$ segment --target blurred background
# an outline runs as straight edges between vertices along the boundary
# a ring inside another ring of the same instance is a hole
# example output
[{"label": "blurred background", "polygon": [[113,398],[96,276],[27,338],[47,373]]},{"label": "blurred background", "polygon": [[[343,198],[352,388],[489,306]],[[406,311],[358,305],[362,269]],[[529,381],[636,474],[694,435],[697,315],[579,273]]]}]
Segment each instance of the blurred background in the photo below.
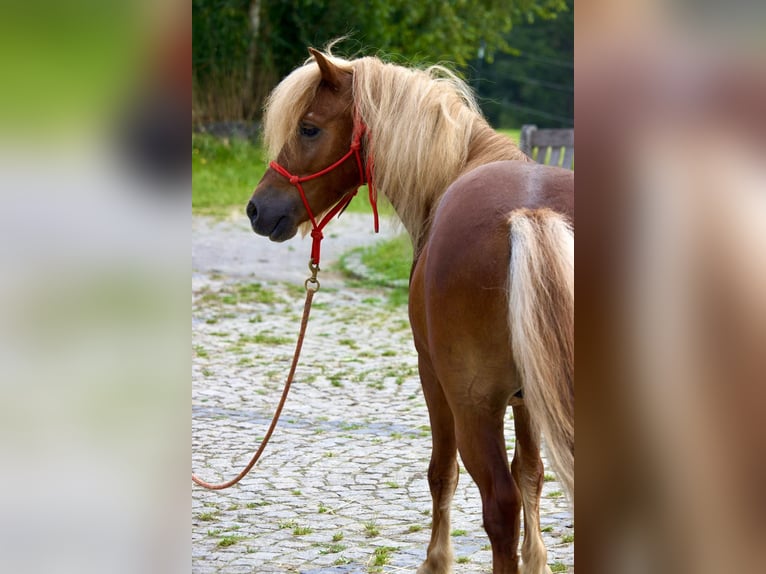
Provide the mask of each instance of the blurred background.
[{"label": "blurred background", "polygon": [[188,572],[189,356],[189,254],[190,194],[189,113],[191,74],[191,20],[189,7],[180,2],[72,0],[0,3],[0,332],[0,572]]}]

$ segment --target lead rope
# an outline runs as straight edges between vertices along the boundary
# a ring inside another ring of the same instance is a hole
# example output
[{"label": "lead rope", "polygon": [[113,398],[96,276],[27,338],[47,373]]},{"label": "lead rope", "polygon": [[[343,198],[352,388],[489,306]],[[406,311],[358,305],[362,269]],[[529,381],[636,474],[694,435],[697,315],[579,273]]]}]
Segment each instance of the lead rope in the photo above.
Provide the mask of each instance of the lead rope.
[{"label": "lead rope", "polygon": [[[309,268],[312,275],[305,281],[306,297],[300,330],[292,363],[280,400],[268,430],[259,447],[245,468],[234,478],[224,483],[214,484],[204,481],[192,472],[192,482],[211,490],[221,490],[234,485],[246,476],[259,459],[276,427],[294,377],[304,338],[314,294],[320,286],[317,276],[319,269],[320,248],[323,237],[322,230],[332,218],[343,212],[357,192],[359,185],[368,184],[370,202],[372,207],[375,233],[379,231],[377,203],[377,193],[373,181],[372,153],[368,153],[368,162],[365,170],[360,152],[362,137],[367,130],[356,112],[354,120],[354,130],[352,142],[349,151],[341,158],[326,168],[310,175],[301,177],[291,173],[284,167],[273,161],[268,165],[290,181],[298,190],[307,212],[312,226],[311,236],[313,240]],[[343,198],[317,223],[301,183],[323,176],[338,167],[351,157],[355,158],[360,177],[358,187]]]},{"label": "lead rope", "polygon": [[233,486],[246,476],[259,459],[274,431],[287,398],[294,376],[299,359],[311,308],[313,297],[320,287],[317,277],[320,268],[312,259],[309,263],[311,275],[305,282],[306,296],[300,329],[292,362],[280,400],[269,427],[259,447],[245,468],[234,478],[226,482],[215,484],[204,481],[192,472],[192,481],[200,486],[210,490],[221,490]]}]

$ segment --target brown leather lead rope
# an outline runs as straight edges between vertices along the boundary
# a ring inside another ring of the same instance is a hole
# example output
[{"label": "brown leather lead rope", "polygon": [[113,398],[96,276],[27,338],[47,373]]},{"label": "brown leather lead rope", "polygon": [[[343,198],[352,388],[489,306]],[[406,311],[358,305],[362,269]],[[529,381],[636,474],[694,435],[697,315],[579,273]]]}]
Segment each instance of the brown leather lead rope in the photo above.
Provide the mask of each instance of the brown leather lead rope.
[{"label": "brown leather lead rope", "polygon": [[192,472],[192,481],[197,484],[207,489],[214,490],[221,490],[233,486],[246,476],[259,459],[267,444],[277,424],[295,374],[304,338],[314,294],[320,286],[317,276],[320,267],[312,261],[308,264],[312,274],[305,282],[306,296],[300,330],[292,363],[281,398],[271,422],[270,426],[259,447],[245,468],[234,478],[226,482],[215,484],[209,483],[201,479]]}]

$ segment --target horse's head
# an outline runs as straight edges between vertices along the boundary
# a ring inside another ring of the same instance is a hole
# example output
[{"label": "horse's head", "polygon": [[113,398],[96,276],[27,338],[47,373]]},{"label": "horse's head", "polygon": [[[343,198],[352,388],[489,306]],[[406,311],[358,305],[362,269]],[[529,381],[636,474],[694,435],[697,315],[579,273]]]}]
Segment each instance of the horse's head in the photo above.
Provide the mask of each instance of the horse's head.
[{"label": "horse's head", "polygon": [[[308,222],[330,209],[345,196],[356,190],[365,177],[361,173],[361,156],[352,149],[352,139],[360,146],[359,135],[355,138],[351,72],[338,66],[318,51],[309,49],[315,60],[293,73],[301,76],[304,80],[291,82],[290,76],[277,87],[271,97],[266,116],[266,139],[274,141],[276,135],[268,133],[270,129],[289,132],[276,136],[276,141],[282,142],[276,157],[255,189],[246,210],[254,231],[275,241],[284,241],[293,237],[301,224]],[[275,118],[274,114],[293,116]]]}]

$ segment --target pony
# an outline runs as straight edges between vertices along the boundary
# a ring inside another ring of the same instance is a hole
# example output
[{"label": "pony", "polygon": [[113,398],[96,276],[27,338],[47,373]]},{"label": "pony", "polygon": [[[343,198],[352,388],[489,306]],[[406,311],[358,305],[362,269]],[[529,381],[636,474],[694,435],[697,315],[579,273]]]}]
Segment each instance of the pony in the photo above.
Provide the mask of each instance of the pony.
[{"label": "pony", "polygon": [[[378,190],[388,199],[412,240],[413,256],[409,294],[409,316],[417,354],[420,379],[429,414],[433,447],[427,476],[433,503],[430,544],[418,574],[451,573],[454,559],[450,538],[450,508],[459,473],[457,453],[481,492],[483,525],[491,542],[493,573],[550,573],[539,523],[539,502],[543,480],[540,437],[544,435],[551,464],[572,501],[574,493],[574,180],[572,171],[535,164],[508,138],[494,131],[483,116],[469,87],[452,72],[441,66],[418,69],[387,63],[373,56],[348,60],[310,48],[310,58],[280,82],[265,102],[264,140],[271,162],[245,208],[254,232],[284,242],[303,230],[314,236],[313,264],[318,265],[321,228],[366,182],[374,208]],[[509,405],[513,412],[516,442],[510,466],[504,436],[504,418]],[[522,509],[525,529],[519,564],[520,524]]]}]

